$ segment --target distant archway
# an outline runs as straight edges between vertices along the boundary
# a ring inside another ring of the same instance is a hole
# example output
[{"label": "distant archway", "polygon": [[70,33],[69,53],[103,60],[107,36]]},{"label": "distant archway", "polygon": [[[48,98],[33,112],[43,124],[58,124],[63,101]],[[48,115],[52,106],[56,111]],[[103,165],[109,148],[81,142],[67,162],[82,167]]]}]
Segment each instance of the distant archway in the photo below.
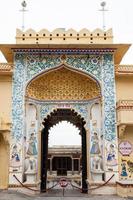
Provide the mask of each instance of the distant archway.
[{"label": "distant archway", "polygon": [[74,110],[68,109],[58,109],[49,114],[46,119],[45,117],[43,124],[44,126],[44,127],[41,133],[41,188],[41,192],[46,192],[47,182],[47,176],[48,158],[47,160],[48,154],[48,139],[49,129],[54,125],[61,121],[66,121],[66,120],[70,122],[74,125],[79,128],[82,139],[81,141],[82,145],[81,150],[82,148],[82,191],[83,193],[87,193],[87,189],[88,187],[86,182],[87,178],[87,157],[86,138],[86,131],[84,127],[84,126],[86,123],[82,117],[76,112]]}]

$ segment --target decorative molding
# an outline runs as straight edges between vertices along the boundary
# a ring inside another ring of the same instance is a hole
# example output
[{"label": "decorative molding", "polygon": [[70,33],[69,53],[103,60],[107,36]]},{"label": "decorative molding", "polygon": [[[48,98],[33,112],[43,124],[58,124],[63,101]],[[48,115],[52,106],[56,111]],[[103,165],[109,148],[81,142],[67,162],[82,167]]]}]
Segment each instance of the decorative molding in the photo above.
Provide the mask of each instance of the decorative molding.
[{"label": "decorative molding", "polygon": [[109,53],[113,54],[115,52],[116,48],[93,48],[95,49],[91,48],[90,49],[86,48],[59,48],[61,49],[53,48],[31,48],[27,49],[23,48],[13,48],[13,51],[19,53],[27,54],[38,55],[42,54],[43,56],[43,54],[48,55],[65,55],[63,54],[68,55],[86,55],[90,54],[95,55],[102,55],[108,53]]},{"label": "decorative molding", "polygon": [[117,107],[116,106],[117,110],[133,110],[133,100],[119,100],[116,105]]},{"label": "decorative molding", "polygon": [[40,107],[41,121],[49,115],[50,115],[50,113],[57,109],[63,108],[66,109],[64,108],[75,110],[75,112],[76,112],[83,117],[86,121],[87,123],[88,115],[88,107],[90,103],[91,105],[91,102],[86,103],[82,103],[74,102],[76,103],[67,102],[63,103],[61,102],[59,103],[52,103],[54,104],[47,103],[43,103]]},{"label": "decorative molding", "polygon": [[10,73],[8,72],[12,73],[13,71],[13,67],[14,65],[10,63],[0,63],[0,73]]},{"label": "decorative molding", "polygon": [[133,65],[116,65],[115,67],[115,71],[116,75],[129,74],[133,74]]}]

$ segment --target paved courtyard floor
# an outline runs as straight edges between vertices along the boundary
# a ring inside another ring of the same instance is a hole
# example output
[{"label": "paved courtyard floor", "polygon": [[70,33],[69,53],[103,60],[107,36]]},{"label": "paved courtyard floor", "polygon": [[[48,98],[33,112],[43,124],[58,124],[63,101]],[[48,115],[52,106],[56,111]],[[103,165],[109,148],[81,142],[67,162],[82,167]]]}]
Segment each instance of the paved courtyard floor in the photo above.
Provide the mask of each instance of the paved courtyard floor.
[{"label": "paved courtyard floor", "polygon": [[77,193],[77,194],[68,193],[64,194],[67,195],[63,197],[62,193],[57,194],[57,192],[54,197],[52,194],[36,194],[30,193],[25,194],[23,190],[22,192],[19,190],[10,190],[6,191],[0,191],[0,200],[88,200],[86,199],[91,200],[126,200],[128,199],[133,200],[133,198],[123,198],[116,196],[99,195],[99,196],[92,195],[82,194],[81,195]]}]

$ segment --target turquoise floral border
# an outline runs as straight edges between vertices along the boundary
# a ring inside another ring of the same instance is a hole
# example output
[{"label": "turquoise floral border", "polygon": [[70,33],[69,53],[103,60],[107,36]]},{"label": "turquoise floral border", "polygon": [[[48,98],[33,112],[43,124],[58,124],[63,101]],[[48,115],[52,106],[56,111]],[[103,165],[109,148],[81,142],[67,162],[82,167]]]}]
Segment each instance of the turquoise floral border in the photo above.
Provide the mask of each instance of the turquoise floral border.
[{"label": "turquoise floral border", "polygon": [[[103,132],[105,139],[109,141],[115,139],[116,135],[116,125],[115,102],[115,87],[114,70],[113,55],[109,53],[101,55],[68,55],[65,62],[71,67],[82,71],[90,75],[96,79],[101,84],[102,88],[103,104],[103,115],[104,117]],[[50,69],[56,66],[59,66],[62,62],[60,55],[50,55],[22,53],[17,53],[16,51],[14,59],[15,63],[13,78],[13,85],[12,108],[12,137],[18,141],[20,141],[23,135],[24,131],[24,117],[25,113],[24,112],[25,90],[27,82],[28,82],[37,75],[43,72],[48,69]]]}]

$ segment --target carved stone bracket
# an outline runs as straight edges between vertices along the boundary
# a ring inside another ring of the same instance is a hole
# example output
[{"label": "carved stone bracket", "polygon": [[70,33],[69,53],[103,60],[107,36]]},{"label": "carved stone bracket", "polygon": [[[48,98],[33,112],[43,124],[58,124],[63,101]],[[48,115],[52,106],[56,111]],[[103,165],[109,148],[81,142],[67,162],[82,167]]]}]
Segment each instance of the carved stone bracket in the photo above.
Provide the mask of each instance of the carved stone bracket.
[{"label": "carved stone bracket", "polygon": [[5,144],[9,145],[10,143],[10,136],[9,138],[11,129],[11,123],[2,123],[0,127],[0,134],[1,134],[3,139],[5,143]]},{"label": "carved stone bracket", "polygon": [[10,144],[10,140],[9,133],[11,132],[7,131],[9,132],[5,131],[3,131],[2,134],[3,139],[6,145],[9,145]]}]

